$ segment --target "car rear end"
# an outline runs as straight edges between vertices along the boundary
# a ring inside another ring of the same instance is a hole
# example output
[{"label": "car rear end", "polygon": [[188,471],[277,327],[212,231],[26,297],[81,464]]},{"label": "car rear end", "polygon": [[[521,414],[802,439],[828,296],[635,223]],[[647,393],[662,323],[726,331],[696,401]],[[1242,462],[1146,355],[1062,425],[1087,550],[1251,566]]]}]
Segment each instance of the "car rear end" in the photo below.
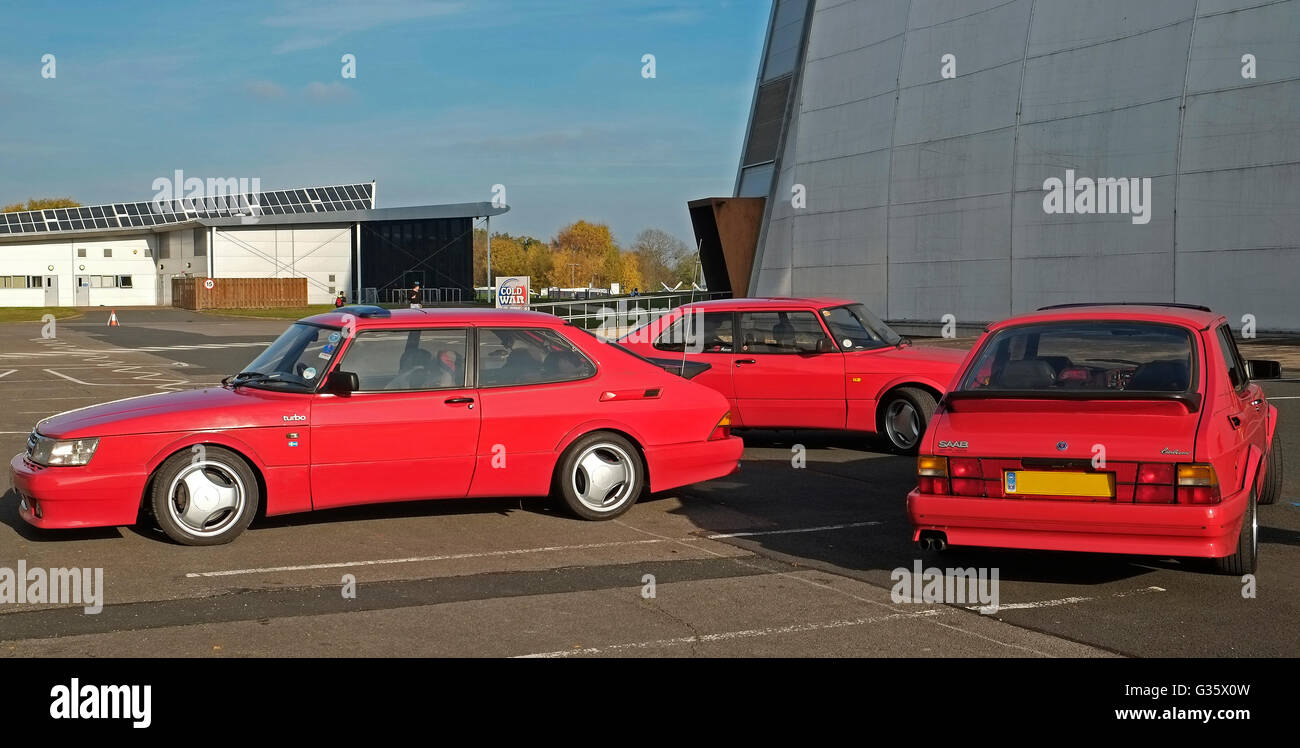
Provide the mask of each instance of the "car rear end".
[{"label": "car rear end", "polygon": [[1243,493],[1222,486],[1212,465],[1196,461],[1197,430],[1204,413],[1201,341],[1195,329],[1165,322],[1074,319],[1001,325],[982,337],[954,389],[943,400],[926,435],[917,464],[918,484],[907,499],[915,540],[928,547],[973,546],[1221,558],[1234,552],[1247,502]]}]

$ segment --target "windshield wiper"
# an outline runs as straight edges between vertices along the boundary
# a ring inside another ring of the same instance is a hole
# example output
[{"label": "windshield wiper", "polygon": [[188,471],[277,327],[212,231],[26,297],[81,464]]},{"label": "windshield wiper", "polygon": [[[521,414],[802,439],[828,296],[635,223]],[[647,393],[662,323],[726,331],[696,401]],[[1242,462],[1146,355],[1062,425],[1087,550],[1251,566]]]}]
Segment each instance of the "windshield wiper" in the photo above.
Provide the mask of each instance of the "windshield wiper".
[{"label": "windshield wiper", "polygon": [[283,381],[284,372],[277,372],[267,373],[246,371],[235,375],[229,376],[222,380],[222,384],[236,387],[257,382],[279,381]]}]

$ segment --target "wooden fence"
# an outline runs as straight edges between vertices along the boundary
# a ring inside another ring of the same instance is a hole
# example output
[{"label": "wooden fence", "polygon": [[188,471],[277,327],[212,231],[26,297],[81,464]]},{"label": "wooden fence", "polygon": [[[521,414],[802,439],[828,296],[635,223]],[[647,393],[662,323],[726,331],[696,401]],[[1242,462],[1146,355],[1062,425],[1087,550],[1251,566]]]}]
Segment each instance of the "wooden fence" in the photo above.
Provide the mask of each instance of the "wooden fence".
[{"label": "wooden fence", "polygon": [[[172,303],[175,307],[192,310],[211,309],[247,309],[307,306],[307,281],[306,277],[286,278],[226,278],[178,277],[172,279]],[[207,288],[205,282],[211,280],[212,288]]]}]

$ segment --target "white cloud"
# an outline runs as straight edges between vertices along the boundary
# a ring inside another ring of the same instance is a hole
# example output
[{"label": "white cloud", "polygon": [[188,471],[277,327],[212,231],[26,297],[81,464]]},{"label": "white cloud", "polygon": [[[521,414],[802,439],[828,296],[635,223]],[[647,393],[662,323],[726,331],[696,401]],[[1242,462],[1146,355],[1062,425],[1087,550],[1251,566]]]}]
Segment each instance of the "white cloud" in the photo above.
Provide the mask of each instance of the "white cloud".
[{"label": "white cloud", "polygon": [[316,2],[291,0],[282,5],[284,11],[261,22],[264,26],[289,30],[290,36],[275,46],[273,51],[278,54],[319,48],[330,44],[351,32],[363,31],[392,24],[456,15],[465,10],[465,3],[440,0],[371,0],[365,3],[343,0],[328,0]]}]

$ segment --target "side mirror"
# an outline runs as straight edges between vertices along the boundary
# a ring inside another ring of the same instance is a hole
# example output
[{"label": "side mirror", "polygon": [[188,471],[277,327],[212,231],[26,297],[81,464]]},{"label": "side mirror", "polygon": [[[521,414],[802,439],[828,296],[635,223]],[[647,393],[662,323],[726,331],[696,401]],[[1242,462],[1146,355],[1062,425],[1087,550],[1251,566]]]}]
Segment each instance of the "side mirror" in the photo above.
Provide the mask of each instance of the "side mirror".
[{"label": "side mirror", "polygon": [[831,339],[822,337],[818,340],[817,347],[817,353],[830,353],[835,351],[835,346]]},{"label": "side mirror", "polygon": [[342,395],[349,394],[360,389],[359,376],[354,372],[349,372],[335,369],[329,377],[326,383],[325,391],[333,394]]},{"label": "side mirror", "polygon": [[1279,361],[1274,360],[1252,359],[1245,362],[1247,375],[1249,379],[1255,380],[1272,379],[1281,379],[1281,366]]}]

